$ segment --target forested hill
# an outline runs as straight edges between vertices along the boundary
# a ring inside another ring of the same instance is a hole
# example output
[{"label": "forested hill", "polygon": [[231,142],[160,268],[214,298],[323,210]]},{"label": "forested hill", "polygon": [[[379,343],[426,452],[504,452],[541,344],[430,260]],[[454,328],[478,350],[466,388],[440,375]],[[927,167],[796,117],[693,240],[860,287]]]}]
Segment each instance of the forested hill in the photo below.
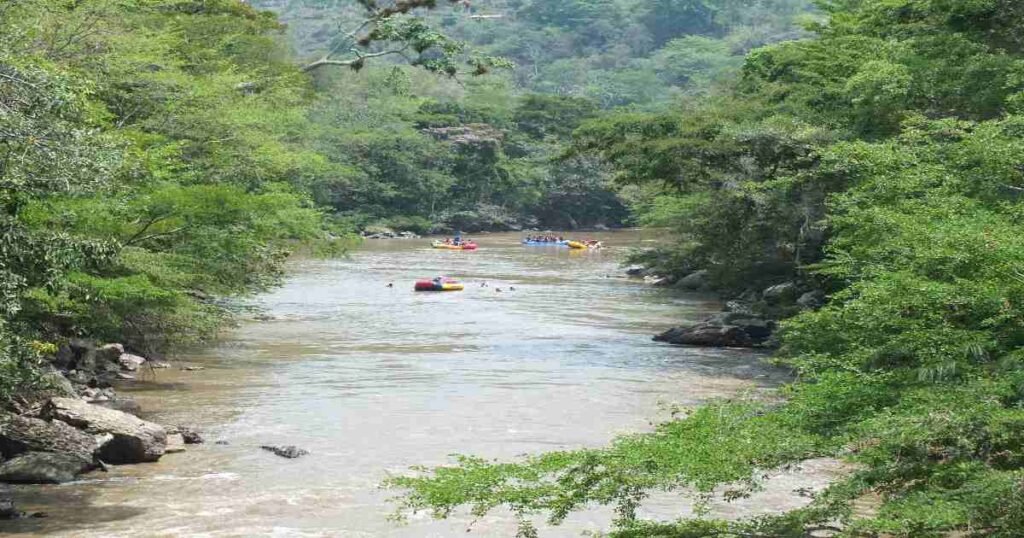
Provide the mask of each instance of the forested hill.
[{"label": "forested hill", "polygon": [[[347,174],[317,192],[317,199],[362,226],[386,225],[423,231],[613,226],[632,222],[628,207],[636,203],[631,193],[614,186],[609,169],[593,155],[579,153],[566,157],[573,129],[615,107],[650,110],[671,107],[682,97],[705,94],[720,82],[736,76],[746,51],[762,44],[801,35],[798,23],[813,14],[806,0],[669,0],[650,2],[598,0],[438,2],[435,9],[418,9],[382,30],[347,35],[367,19],[365,3],[354,0],[256,0],[253,5],[275,11],[286,24],[299,62],[311,63],[332,52],[350,64],[312,70],[319,98],[313,118],[320,130],[316,149],[346,168]],[[490,69],[482,78],[463,72],[462,62],[446,63],[437,50],[466,44],[461,58],[502,58],[515,67]],[[385,38],[364,48],[360,37],[416,35],[416,47]],[[363,60],[357,55],[402,52]]]},{"label": "forested hill", "polygon": [[[726,79],[738,70],[747,51],[765,44],[804,36],[799,23],[812,18],[811,0],[476,0],[457,3],[455,7],[417,13],[438,31],[469,43],[474,51],[511,59],[516,67],[510,74],[516,88],[522,91],[585,98],[604,108],[627,105],[657,106],[672,103],[678,96],[707,90],[711,82]],[[344,31],[358,26],[365,13],[358,0],[255,0],[254,4],[280,14],[300,58],[313,58],[338,42]]]}]

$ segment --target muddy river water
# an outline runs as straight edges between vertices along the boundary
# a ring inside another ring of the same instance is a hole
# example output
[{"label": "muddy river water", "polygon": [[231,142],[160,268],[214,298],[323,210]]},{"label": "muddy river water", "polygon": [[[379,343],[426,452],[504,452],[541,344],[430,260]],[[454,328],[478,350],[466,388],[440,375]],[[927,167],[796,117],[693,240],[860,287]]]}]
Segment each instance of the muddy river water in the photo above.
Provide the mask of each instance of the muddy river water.
[{"label": "muddy river water", "polygon": [[[506,459],[523,453],[604,444],[617,433],[644,430],[665,415],[662,404],[695,404],[713,397],[775,386],[787,374],[762,365],[755,354],[743,351],[680,348],[651,342],[651,334],[719,309],[713,298],[651,287],[623,277],[619,262],[627,249],[656,239],[641,232],[595,234],[610,247],[602,251],[576,252],[566,249],[520,246],[518,234],[483,234],[479,252],[432,251],[427,240],[369,241],[345,259],[296,261],[284,286],[252,300],[264,313],[227,332],[220,344],[175,358],[174,368],[147,373],[136,385],[120,389],[141,403],[149,418],[160,423],[194,425],[208,441],[153,464],[118,467],[67,485],[18,487],[14,496],[22,510],[47,512],[49,518],[4,524],[0,532],[23,536],[370,536],[397,537],[464,536],[473,518],[460,516],[443,522],[416,515],[401,525],[389,520],[394,492],[377,487],[389,473],[403,473],[412,465],[449,463],[454,452]],[[779,485],[754,498],[715,509],[724,514],[750,514],[793,505],[792,487],[824,478],[812,469],[800,477],[781,477]],[[562,527],[541,527],[541,536],[576,536],[607,527],[609,510],[598,508],[573,517]],[[413,279],[442,274],[457,277],[468,285],[464,292],[412,293]],[[513,536],[514,519],[500,512],[472,523],[472,536]],[[672,518],[686,513],[682,497],[661,496],[646,508],[649,514]],[[297,460],[285,460],[258,448],[264,444],[298,445],[311,453]],[[203,366],[201,371],[182,371],[184,364]]]}]

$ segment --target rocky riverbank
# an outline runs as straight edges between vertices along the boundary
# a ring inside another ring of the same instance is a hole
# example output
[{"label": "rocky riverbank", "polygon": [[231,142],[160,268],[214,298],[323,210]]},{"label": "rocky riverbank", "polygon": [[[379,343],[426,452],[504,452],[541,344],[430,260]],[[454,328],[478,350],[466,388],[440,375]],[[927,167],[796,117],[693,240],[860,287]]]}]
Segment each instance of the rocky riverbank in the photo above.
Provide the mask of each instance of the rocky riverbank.
[{"label": "rocky riverbank", "polygon": [[[774,348],[778,345],[775,335],[780,320],[804,310],[820,308],[824,303],[825,297],[823,292],[790,281],[773,285],[761,290],[748,290],[741,295],[725,302],[724,312],[713,315],[698,323],[671,328],[653,337],[655,341],[679,345],[720,347]],[[637,265],[627,268],[626,272],[630,277],[641,278],[649,284],[662,287],[670,287],[697,292],[712,292],[708,272],[704,270],[695,271],[679,278],[655,274],[648,268]]]},{"label": "rocky riverbank", "polygon": [[14,506],[2,487],[3,483],[34,484],[58,484],[72,481],[86,473],[106,470],[107,465],[133,464],[157,461],[167,453],[183,451],[183,445],[203,442],[196,432],[178,426],[168,427],[138,418],[140,408],[133,400],[119,397],[113,387],[118,381],[132,379],[144,369],[165,368],[169,365],[126,352],[120,344],[97,346],[87,341],[74,339],[53,354],[44,376],[47,388],[44,392],[24,398],[0,413],[0,519],[24,517]]}]

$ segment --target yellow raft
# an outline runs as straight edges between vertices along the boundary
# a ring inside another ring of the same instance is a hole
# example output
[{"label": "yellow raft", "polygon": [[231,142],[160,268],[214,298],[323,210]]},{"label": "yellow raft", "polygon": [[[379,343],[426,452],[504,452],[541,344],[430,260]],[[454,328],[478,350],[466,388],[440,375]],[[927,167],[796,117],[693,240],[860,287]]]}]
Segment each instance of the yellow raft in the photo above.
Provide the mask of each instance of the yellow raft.
[{"label": "yellow raft", "polygon": [[578,241],[568,241],[567,244],[568,247],[574,249],[584,249],[588,248],[586,244],[583,243]]}]

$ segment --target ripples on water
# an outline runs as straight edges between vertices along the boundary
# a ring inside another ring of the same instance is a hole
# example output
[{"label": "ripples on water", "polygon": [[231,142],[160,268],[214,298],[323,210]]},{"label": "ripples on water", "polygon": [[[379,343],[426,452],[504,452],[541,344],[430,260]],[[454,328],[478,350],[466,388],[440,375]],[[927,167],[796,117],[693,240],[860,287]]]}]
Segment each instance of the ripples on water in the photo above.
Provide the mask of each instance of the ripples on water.
[{"label": "ripples on water", "polygon": [[[536,451],[603,444],[617,432],[645,430],[663,402],[688,404],[781,380],[782,373],[761,367],[755,355],[742,351],[688,349],[651,343],[651,334],[718,309],[713,300],[650,287],[620,277],[619,256],[645,237],[636,232],[620,232],[603,237],[612,248],[598,253],[520,246],[515,234],[484,235],[478,252],[432,251],[425,240],[372,241],[346,260],[297,262],[286,286],[257,299],[271,320],[247,322],[229,333],[222,344],[181,359],[207,367],[203,372],[162,371],[132,390],[156,422],[194,424],[205,430],[208,443],[150,465],[125,466],[67,486],[18,488],[18,499],[26,508],[46,510],[51,518],[14,524],[13,532],[57,536],[463,536],[469,519],[439,522],[418,516],[402,527],[387,521],[389,494],[375,487],[383,477],[417,464],[445,464],[453,452],[505,458]],[[582,530],[605,528],[610,516],[605,509],[576,516],[564,527],[542,530],[542,536],[578,536]],[[412,293],[412,280],[441,274],[463,279],[468,288],[462,293]],[[513,519],[500,514],[476,522],[473,533],[479,536],[512,536]],[[295,444],[312,452],[300,460],[283,460],[256,448],[262,444]],[[671,517],[683,513],[672,499],[650,508]]]}]

